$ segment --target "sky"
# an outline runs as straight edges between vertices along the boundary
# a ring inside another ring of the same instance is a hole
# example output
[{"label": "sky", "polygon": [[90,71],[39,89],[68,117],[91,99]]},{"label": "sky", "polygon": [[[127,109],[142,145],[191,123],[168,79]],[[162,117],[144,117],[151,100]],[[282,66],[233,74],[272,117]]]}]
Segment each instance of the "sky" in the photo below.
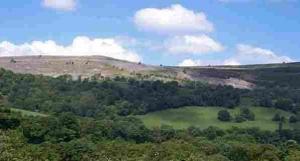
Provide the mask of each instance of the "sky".
[{"label": "sky", "polygon": [[139,1],[117,0],[11,0],[1,2],[0,7],[0,56],[52,55],[59,56],[78,56],[101,55],[129,61],[155,65],[190,66],[215,65],[233,65],[295,62],[300,60],[300,0],[147,0]]}]

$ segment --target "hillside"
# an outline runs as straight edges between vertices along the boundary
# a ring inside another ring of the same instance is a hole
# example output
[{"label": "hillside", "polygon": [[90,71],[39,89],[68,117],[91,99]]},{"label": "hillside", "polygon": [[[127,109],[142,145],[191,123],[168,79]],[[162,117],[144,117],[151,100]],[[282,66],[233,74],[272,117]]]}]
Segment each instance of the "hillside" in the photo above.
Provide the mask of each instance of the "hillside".
[{"label": "hillside", "polygon": [[[165,76],[169,74],[177,75],[180,71],[194,80],[205,81],[205,78],[216,80],[242,79],[250,82],[259,87],[252,90],[243,90],[226,86],[218,86],[189,81],[183,83],[121,78],[85,81],[80,79],[72,80],[68,77],[55,78],[46,76],[16,73],[0,68],[0,130],[1,150],[0,160],[39,160],[68,161],[102,160],[106,157],[110,160],[128,160],[154,161],[169,160],[180,161],[184,160],[197,161],[257,161],[263,159],[281,161],[298,161],[299,155],[300,132],[299,128],[300,118],[299,67],[295,64],[231,67],[200,67],[190,68],[168,67],[154,67],[113,60],[105,60],[104,64],[99,61],[99,67],[108,66],[107,71],[112,76],[123,75],[137,78],[150,79],[146,74],[153,73],[153,77],[168,80],[180,79]],[[86,76],[92,75],[88,68],[79,68],[87,58],[75,58],[63,64],[66,58],[53,58],[52,62],[47,62],[50,58],[30,57],[19,59],[6,59],[2,65],[7,65],[12,70],[17,70],[21,73],[43,74],[56,77],[61,74],[71,74],[75,78],[82,73]],[[129,69],[125,65],[138,68],[140,73]],[[43,65],[42,61],[49,63],[48,67]],[[115,66],[121,64],[124,68],[120,69]],[[113,66],[106,63],[116,62]],[[56,71],[55,75],[49,71]],[[98,68],[94,65],[100,71],[105,68]],[[41,60],[30,63],[37,59]]]},{"label": "hillside", "polygon": [[148,66],[140,64],[127,62],[106,57],[97,56],[83,57],[69,57],[47,56],[26,56],[24,57],[4,57],[0,58],[0,67],[11,70],[17,73],[44,74],[43,75],[56,77],[62,75],[66,74],[71,75],[76,79],[80,76],[84,78],[89,77],[96,75],[109,77],[116,75],[129,75],[133,72],[150,71],[154,70],[158,67]]},{"label": "hillside", "polygon": [[8,69],[16,73],[28,73],[38,75],[40,74],[55,77],[62,75],[71,75],[73,79],[82,78],[89,78],[93,76],[99,79],[105,77],[113,77],[118,76],[133,77],[142,79],[170,81],[174,80],[179,81],[188,80],[205,82],[211,84],[230,85],[236,88],[247,89],[251,89],[258,85],[259,86],[269,86],[273,84],[284,86],[288,80],[291,86],[297,87],[300,85],[297,80],[300,78],[300,63],[274,64],[255,65],[233,66],[213,66],[191,67],[159,66],[146,65],[141,63],[134,63],[101,56],[73,57],[43,56],[27,56],[23,57],[4,57],[0,58],[0,68]]},{"label": "hillside", "polygon": [[[287,118],[288,118],[293,114],[288,112],[273,108],[251,107],[251,109],[254,113],[256,117],[255,121],[247,121],[242,123],[230,122],[223,122],[217,119],[218,112],[220,111],[220,107],[184,107],[177,109],[172,109],[150,113],[146,115],[141,115],[137,117],[142,119],[146,126],[150,128],[158,127],[162,125],[168,125],[173,127],[177,129],[185,129],[192,126],[201,128],[203,129],[212,126],[218,127],[224,129],[229,129],[233,127],[245,128],[258,127],[264,130],[274,130],[274,131],[278,129],[278,123],[272,121],[273,116],[277,113],[279,113]],[[238,108],[228,110],[233,117],[239,113],[239,108]],[[292,124],[288,122],[283,127],[287,129],[296,126],[296,124]]]}]

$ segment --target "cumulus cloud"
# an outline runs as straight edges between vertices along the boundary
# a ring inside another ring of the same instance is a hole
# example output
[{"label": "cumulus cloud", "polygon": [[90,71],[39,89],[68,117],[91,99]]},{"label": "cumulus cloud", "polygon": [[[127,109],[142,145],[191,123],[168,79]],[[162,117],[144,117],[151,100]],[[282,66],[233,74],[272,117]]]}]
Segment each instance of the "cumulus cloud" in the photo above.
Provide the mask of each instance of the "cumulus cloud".
[{"label": "cumulus cloud", "polygon": [[134,17],[134,21],[137,27],[141,29],[141,30],[159,33],[170,34],[188,33],[203,32],[211,32],[214,28],[212,23],[207,19],[206,15],[202,12],[195,12],[191,10],[185,8],[179,4],[175,4],[167,8],[148,8],[142,9],[136,12]]},{"label": "cumulus cloud", "polygon": [[202,64],[203,63],[199,60],[186,59],[184,60],[180,63],[179,62],[178,66],[186,67],[193,66],[201,66]]},{"label": "cumulus cloud", "polygon": [[235,54],[227,59],[223,60],[200,60],[186,59],[177,65],[180,66],[196,66],[217,65],[238,65],[257,64],[264,64],[279,63],[286,62],[286,63],[295,61],[287,56],[283,56],[276,53],[268,49],[266,49],[244,44],[238,44],[236,48],[236,54]]},{"label": "cumulus cloud", "polygon": [[223,65],[233,65],[234,66],[241,65],[240,62],[236,61],[238,60],[232,59],[226,59],[223,63]]},{"label": "cumulus cloud", "polygon": [[234,64],[261,64],[276,63],[289,62],[293,62],[294,60],[286,56],[282,56],[268,49],[261,48],[252,46],[250,45],[242,44],[238,44],[237,47],[237,52],[234,56],[224,61]]},{"label": "cumulus cloud", "polygon": [[217,0],[220,2],[226,3],[239,2],[250,2],[254,0]]},{"label": "cumulus cloud", "polygon": [[183,61],[178,64],[178,66],[186,67],[191,66],[191,67],[194,66],[207,66],[214,65],[212,66],[217,65],[224,65],[225,63],[224,61],[220,60],[208,60],[192,59],[184,59]]},{"label": "cumulus cloud", "polygon": [[43,0],[42,5],[47,8],[55,9],[59,10],[70,11],[74,10],[76,8],[77,2],[76,0]]},{"label": "cumulus cloud", "polygon": [[124,47],[114,39],[110,38],[101,39],[103,38],[92,39],[83,36],[79,36],[73,40],[72,44],[65,46],[59,45],[54,41],[51,40],[47,41],[34,41],[30,43],[26,43],[19,45],[14,44],[6,41],[0,43],[0,56],[19,56],[40,55],[63,56],[84,56],[99,55],[104,56],[135,62],[141,61],[141,57],[134,52]]},{"label": "cumulus cloud", "polygon": [[224,48],[222,45],[211,38],[205,35],[200,35],[196,36],[192,35],[186,35],[182,36],[175,36],[165,41],[165,47],[168,52],[174,54],[197,54],[199,55],[214,52],[219,52],[224,50]]},{"label": "cumulus cloud", "polygon": [[300,0],[218,0],[219,2],[228,3],[236,3],[251,2],[260,2],[260,1],[273,3],[288,2],[297,2]]}]

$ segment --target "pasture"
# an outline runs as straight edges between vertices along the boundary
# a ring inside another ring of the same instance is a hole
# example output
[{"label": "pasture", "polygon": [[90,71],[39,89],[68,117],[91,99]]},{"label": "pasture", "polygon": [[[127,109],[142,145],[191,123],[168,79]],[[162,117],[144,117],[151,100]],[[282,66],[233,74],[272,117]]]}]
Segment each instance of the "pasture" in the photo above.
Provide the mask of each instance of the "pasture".
[{"label": "pasture", "polygon": [[[251,127],[257,127],[264,130],[276,130],[278,127],[278,123],[272,121],[273,116],[277,113],[279,113],[287,118],[285,125],[284,123],[284,128],[290,128],[296,125],[288,124],[288,118],[293,114],[280,110],[271,108],[255,107],[251,107],[250,109],[255,115],[255,121],[248,121],[241,123],[237,123],[233,121],[229,122],[222,122],[217,119],[218,112],[225,108],[217,107],[197,107],[186,107],[155,112],[137,116],[139,118],[143,121],[148,128],[158,127],[162,125],[168,125],[172,126],[176,129],[185,129],[191,126],[199,127],[202,128],[206,128],[210,126],[215,126],[224,129],[228,129],[232,127],[238,127],[242,128]],[[238,114],[240,110],[239,108],[231,109],[227,110],[231,113],[232,118],[233,117]]]}]

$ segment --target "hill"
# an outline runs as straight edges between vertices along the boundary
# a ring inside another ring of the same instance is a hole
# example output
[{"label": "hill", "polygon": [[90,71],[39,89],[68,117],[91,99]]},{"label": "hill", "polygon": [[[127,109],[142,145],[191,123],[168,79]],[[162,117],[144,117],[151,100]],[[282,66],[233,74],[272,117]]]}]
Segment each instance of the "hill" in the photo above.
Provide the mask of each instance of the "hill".
[{"label": "hill", "polygon": [[[280,64],[248,65],[242,66],[213,66],[191,67],[159,66],[147,65],[140,63],[134,63],[115,59],[101,56],[72,57],[56,56],[26,56],[22,57],[0,57],[0,68],[11,70],[16,73],[28,73],[37,75],[41,74],[43,75],[55,77],[63,75],[71,75],[73,79],[82,78],[89,78],[93,76],[99,79],[106,77],[114,77],[118,76],[133,77],[142,79],[170,81],[174,80],[179,81],[189,80],[194,81],[200,81],[211,84],[230,85],[236,88],[251,89],[258,85],[269,85],[273,83],[284,85],[287,80],[297,80],[299,77],[300,67],[300,63]],[[296,81],[292,81],[292,85],[296,86],[300,85]]]},{"label": "hill", "polygon": [[[230,67],[198,67],[190,68],[168,67],[156,67],[113,60],[105,60],[111,64],[97,62],[96,70],[103,72],[98,66],[109,66],[107,70],[112,76],[128,76],[140,79],[117,77],[113,79],[97,80],[93,79],[89,81],[80,79],[74,80],[67,76],[55,78],[57,73],[66,74],[71,74],[74,79],[82,73],[89,77],[93,75],[84,64],[85,58],[74,57],[74,61],[63,62],[68,58],[54,58],[48,67],[42,64],[51,58],[35,57],[31,59],[27,58],[6,58],[4,65],[20,73],[30,73],[48,75],[44,76],[28,74],[19,74],[0,68],[0,130],[1,150],[0,160],[46,160],[61,161],[102,160],[106,158],[110,160],[135,160],[156,161],[165,160],[250,161],[258,160],[299,161],[299,156],[300,131],[297,127],[300,121],[299,69],[297,64],[282,64],[274,65]],[[191,80],[205,81],[209,79],[216,80],[227,80],[234,79],[248,81],[258,87],[251,90],[245,90],[224,86],[217,86],[195,81],[187,81],[180,83],[167,80],[183,80],[169,75],[178,75],[177,71],[189,76]],[[231,122],[221,122],[216,119],[219,111],[226,109],[231,113]],[[138,72],[125,68],[125,64],[139,68]],[[124,64],[122,70],[110,63]],[[153,81],[144,79],[162,79],[167,81]],[[162,124],[173,125],[153,128]],[[34,63],[29,62],[37,59],[41,59]],[[238,107],[249,107],[242,110]],[[282,115],[275,115],[278,111]],[[274,117],[276,122],[270,121]]]},{"label": "hill", "polygon": [[0,58],[0,67],[19,73],[41,74],[43,75],[56,77],[62,75],[71,75],[75,80],[80,76],[84,78],[90,77],[95,75],[111,77],[117,75],[123,75],[125,76],[130,75],[131,72],[135,72],[148,71],[154,70],[158,67],[148,66],[136,63],[132,63],[128,62],[100,56],[78,57],[41,56],[40,56],[26,56],[22,57],[4,57]]}]

